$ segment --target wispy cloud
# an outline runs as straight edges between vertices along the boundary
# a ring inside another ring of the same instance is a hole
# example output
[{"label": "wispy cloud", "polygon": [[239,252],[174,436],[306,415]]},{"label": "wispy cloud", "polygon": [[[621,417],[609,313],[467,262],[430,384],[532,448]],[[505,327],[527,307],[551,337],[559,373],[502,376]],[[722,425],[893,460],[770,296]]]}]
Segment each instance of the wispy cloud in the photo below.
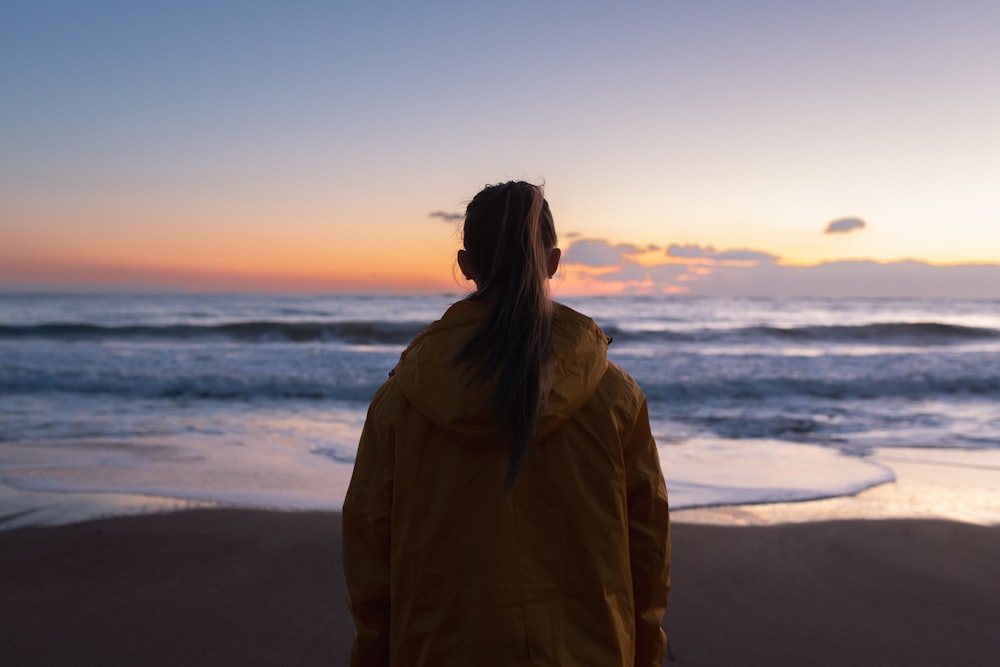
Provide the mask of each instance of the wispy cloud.
[{"label": "wispy cloud", "polygon": [[856,217],[846,217],[830,221],[824,231],[825,234],[844,234],[863,229],[867,226],[866,222],[860,218]]},{"label": "wispy cloud", "polygon": [[446,222],[455,222],[464,220],[464,214],[460,213],[451,213],[439,210],[438,211],[434,211],[428,214],[428,218],[438,218]]},{"label": "wispy cloud", "polygon": [[583,265],[591,267],[608,267],[620,265],[626,262],[626,256],[642,252],[640,248],[631,244],[612,244],[603,239],[580,239],[574,241],[567,250],[563,261],[566,263]]},{"label": "wispy cloud", "polygon": [[765,263],[777,261],[779,256],[765,251],[745,249],[716,250],[712,245],[704,246],[693,244],[680,245],[672,243],[667,249],[666,254],[673,258],[706,259],[716,261],[758,262]]}]

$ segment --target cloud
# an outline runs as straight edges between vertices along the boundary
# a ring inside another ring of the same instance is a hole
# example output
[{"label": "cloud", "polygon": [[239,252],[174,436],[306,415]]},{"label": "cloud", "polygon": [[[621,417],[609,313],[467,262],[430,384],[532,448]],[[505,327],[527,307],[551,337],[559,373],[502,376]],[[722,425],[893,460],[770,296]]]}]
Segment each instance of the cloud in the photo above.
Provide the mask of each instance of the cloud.
[{"label": "cloud", "polygon": [[568,265],[567,280],[576,284],[571,289],[607,294],[621,293],[675,294],[684,293],[697,296],[775,296],[953,298],[1000,298],[1000,263],[939,265],[920,260],[881,261],[873,260],[835,260],[807,266],[782,264],[779,255],[761,250],[742,248],[718,250],[713,245],[690,244],[669,244],[664,254],[661,247],[647,243],[612,243],[604,239],[577,238],[564,254],[564,264]]},{"label": "cloud", "polygon": [[562,261],[567,264],[580,264],[591,267],[607,267],[623,265],[626,255],[638,253],[641,249],[631,244],[612,244],[603,239],[581,239],[573,242],[566,251]]},{"label": "cloud", "polygon": [[837,260],[810,266],[791,266],[776,264],[749,266],[716,266],[708,273],[691,277],[686,283],[690,294],[705,296],[808,296],[831,297],[976,298],[1000,298],[1000,264],[934,265],[923,261],[909,260],[882,262],[871,260]]},{"label": "cloud", "polygon": [[715,261],[732,261],[770,263],[777,261],[780,257],[770,252],[748,249],[735,249],[719,251],[710,245],[704,246],[693,244],[680,245],[672,244],[666,249],[666,254],[670,257],[684,259],[705,259]]},{"label": "cloud", "polygon": [[621,271],[604,274],[598,277],[599,280],[614,282],[618,281],[639,282],[651,281],[657,284],[665,284],[672,283],[687,272],[687,266],[679,264],[669,264],[646,266],[633,262],[626,262],[622,267]]},{"label": "cloud", "polygon": [[824,231],[825,234],[843,234],[862,229],[867,226],[865,221],[857,217],[846,217],[830,221]]},{"label": "cloud", "polygon": [[588,290],[608,294],[623,293],[683,293],[687,291],[683,286],[689,267],[683,264],[675,264],[643,265],[626,258],[621,264],[608,271],[606,266],[598,269],[578,264],[568,270],[574,281]]},{"label": "cloud", "polygon": [[677,244],[671,244],[667,249],[666,254],[671,257],[680,258],[696,258],[698,259],[707,258],[709,254],[715,252],[714,247],[710,246],[702,246],[694,244],[679,245]]},{"label": "cloud", "polygon": [[440,211],[434,211],[428,214],[428,217],[433,218],[438,218],[446,222],[455,222],[464,220],[464,214],[460,213],[450,213],[438,210]]}]

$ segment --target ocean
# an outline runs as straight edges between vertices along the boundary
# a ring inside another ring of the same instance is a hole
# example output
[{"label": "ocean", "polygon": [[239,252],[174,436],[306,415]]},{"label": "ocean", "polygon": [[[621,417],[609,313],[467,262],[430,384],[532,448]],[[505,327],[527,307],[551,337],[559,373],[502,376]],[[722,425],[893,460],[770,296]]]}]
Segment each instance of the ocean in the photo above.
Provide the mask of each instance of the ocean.
[{"label": "ocean", "polygon": [[[368,402],[410,340],[461,295],[395,296],[196,294],[0,294],[0,528],[165,508],[216,505],[293,509],[338,509],[342,504]],[[645,391],[673,508],[802,500],[850,494],[893,479],[892,469],[873,461],[872,452],[895,447],[932,452],[1000,448],[1000,301],[819,298],[703,298],[680,296],[619,296],[558,299],[595,319],[613,340],[608,355],[638,381]]]}]

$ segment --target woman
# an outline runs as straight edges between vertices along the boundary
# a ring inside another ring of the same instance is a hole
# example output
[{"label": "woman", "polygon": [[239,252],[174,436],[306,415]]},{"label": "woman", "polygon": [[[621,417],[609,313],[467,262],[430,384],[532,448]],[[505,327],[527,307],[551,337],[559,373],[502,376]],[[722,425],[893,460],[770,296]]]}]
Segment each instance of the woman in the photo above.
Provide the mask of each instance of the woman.
[{"label": "woman", "polygon": [[592,320],[549,299],[546,286],[560,259],[552,216],[540,188],[520,181],[488,186],[468,204],[458,265],[476,290],[451,308],[411,343],[370,406],[343,512],[344,556],[350,606],[357,626],[351,665],[661,665],[666,640],[660,627],[669,589],[668,499],[642,393],[635,382],[606,358],[608,339]]}]

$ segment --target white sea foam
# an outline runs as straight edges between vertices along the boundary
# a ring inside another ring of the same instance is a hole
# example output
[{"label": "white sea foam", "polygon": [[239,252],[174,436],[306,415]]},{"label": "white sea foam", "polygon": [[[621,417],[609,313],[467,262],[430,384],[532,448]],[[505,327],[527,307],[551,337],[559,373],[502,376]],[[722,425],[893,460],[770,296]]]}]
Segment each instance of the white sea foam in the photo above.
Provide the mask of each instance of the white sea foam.
[{"label": "white sea foam", "polygon": [[785,502],[809,500],[857,493],[867,488],[894,480],[891,470],[866,458],[846,455],[834,448],[811,445],[800,445],[774,440],[717,440],[695,439],[680,445],[660,447],[661,459],[669,492],[671,507],[677,509],[723,505]]},{"label": "white sea foam", "polygon": [[[237,445],[202,439],[171,438],[136,442],[81,441],[68,448],[62,443],[37,443],[6,446],[0,478],[9,488],[33,494],[37,508],[49,502],[48,494],[110,494],[114,496],[164,498],[256,508],[340,510],[352,470],[352,448],[345,443],[338,448],[319,449],[281,438]],[[795,501],[850,494],[893,479],[892,471],[861,458],[845,455],[835,449],[770,440],[736,441],[696,439],[682,444],[659,447],[672,509],[720,505]],[[104,504],[92,503],[94,515],[115,511]],[[339,424],[345,435],[357,429],[356,421]],[[134,501],[122,511],[145,509]],[[77,506],[71,516],[76,521],[85,511]],[[21,505],[31,505],[31,497],[20,499]]]}]

